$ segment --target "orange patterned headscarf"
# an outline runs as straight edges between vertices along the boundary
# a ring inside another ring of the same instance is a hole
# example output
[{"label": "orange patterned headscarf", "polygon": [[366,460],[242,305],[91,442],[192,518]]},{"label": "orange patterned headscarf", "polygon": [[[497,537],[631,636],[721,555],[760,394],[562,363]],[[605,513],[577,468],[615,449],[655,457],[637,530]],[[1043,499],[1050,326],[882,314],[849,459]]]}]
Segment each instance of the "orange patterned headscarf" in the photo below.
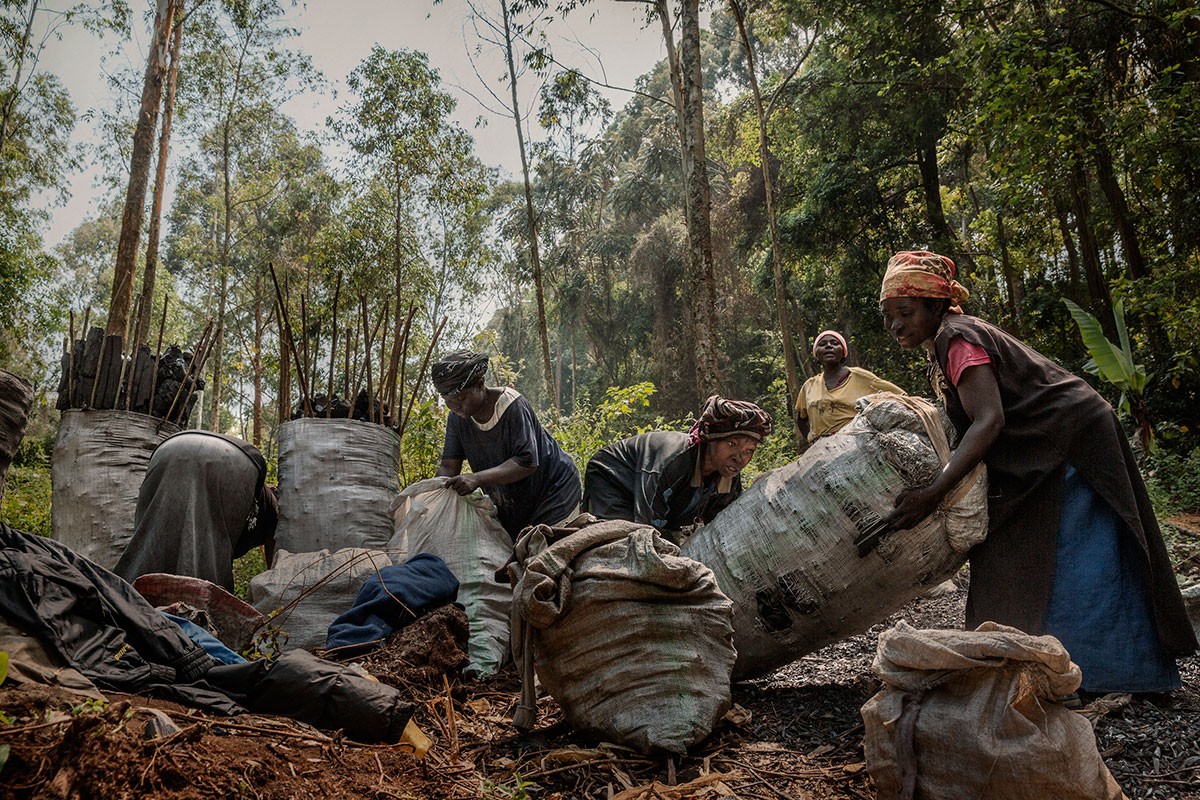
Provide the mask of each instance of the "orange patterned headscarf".
[{"label": "orange patterned headscarf", "polygon": [[950,313],[962,313],[961,304],[969,298],[969,291],[955,280],[956,266],[950,258],[927,251],[903,251],[895,254],[888,262],[880,292],[880,302],[886,299],[902,297],[949,299],[951,303]]}]

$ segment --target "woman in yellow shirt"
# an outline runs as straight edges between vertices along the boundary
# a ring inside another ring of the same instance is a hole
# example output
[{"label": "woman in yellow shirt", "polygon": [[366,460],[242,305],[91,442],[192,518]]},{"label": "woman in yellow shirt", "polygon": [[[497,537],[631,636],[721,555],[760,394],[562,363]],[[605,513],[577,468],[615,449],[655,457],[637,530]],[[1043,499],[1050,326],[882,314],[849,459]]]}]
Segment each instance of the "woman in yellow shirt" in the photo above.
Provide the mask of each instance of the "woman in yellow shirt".
[{"label": "woman in yellow shirt", "polygon": [[813,347],[813,355],[823,370],[805,382],[796,401],[795,414],[797,427],[810,443],[823,436],[829,435],[841,429],[856,415],[855,403],[860,397],[879,392],[905,393],[902,389],[865,369],[845,365],[848,351],[846,340],[835,330],[826,330],[817,335]]}]

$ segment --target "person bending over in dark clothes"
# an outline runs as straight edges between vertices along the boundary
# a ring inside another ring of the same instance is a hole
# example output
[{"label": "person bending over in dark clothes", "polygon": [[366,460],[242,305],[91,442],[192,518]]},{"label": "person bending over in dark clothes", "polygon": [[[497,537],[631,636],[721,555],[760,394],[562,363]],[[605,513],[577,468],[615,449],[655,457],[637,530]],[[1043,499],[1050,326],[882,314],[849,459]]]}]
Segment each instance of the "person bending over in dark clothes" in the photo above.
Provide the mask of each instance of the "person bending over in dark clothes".
[{"label": "person bending over in dark clothes", "polygon": [[923,349],[928,357],[930,382],[961,438],[946,467],[929,485],[903,491],[886,523],[895,530],[910,529],[935,510],[940,500],[982,460],[989,479],[989,532],[985,541],[971,549],[966,624],[970,629],[989,619],[1035,635],[1052,634],[1060,640],[1081,669],[1083,692],[1162,692],[1179,688],[1181,681],[1175,658],[1193,653],[1198,648],[1150,501],[1127,440],[1111,405],[1083,380],[995,326],[960,311],[970,293],[954,279],[954,262],[927,250],[896,253],[889,261],[879,296],[885,329],[906,349]]},{"label": "person bending over in dark clothes", "polygon": [[[560,525],[578,514],[581,491],[580,477],[573,461],[542,426],[528,400],[511,387],[488,387],[484,381],[489,362],[487,355],[466,351],[451,353],[433,365],[431,378],[449,410],[443,453],[436,475],[450,478],[446,485],[464,496],[480,488],[495,502],[499,522],[515,541],[524,528],[537,524]],[[472,472],[462,473],[463,461],[468,462]]]},{"label": "person bending over in dark clothes", "polygon": [[742,488],[740,474],[752,458],[760,442],[771,433],[773,422],[770,414],[752,403],[726,399],[715,395],[709,398],[689,432],[665,431],[642,433],[602,447],[586,464],[584,486],[584,510],[600,518],[628,520],[654,526],[665,531],[677,531],[700,522],[709,522],[740,495]]},{"label": "person bending over in dark clothes", "polygon": [[137,500],[133,535],[113,571],[131,583],[139,576],[151,573],[166,573],[203,579],[234,592],[233,560],[261,545],[271,548],[278,519],[278,504],[273,488],[265,484],[266,462],[260,452],[249,443],[235,437],[199,430],[186,430],[161,442],[152,454]]}]

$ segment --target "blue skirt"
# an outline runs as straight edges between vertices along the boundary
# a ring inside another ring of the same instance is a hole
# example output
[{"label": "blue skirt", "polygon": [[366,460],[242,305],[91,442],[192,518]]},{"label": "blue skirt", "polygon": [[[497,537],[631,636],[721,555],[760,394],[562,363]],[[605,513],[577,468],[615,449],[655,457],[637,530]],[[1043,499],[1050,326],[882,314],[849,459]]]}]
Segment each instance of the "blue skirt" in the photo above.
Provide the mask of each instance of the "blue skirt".
[{"label": "blue skirt", "polygon": [[1116,692],[1164,692],[1180,688],[1181,682],[1177,664],[1161,645],[1156,632],[1151,603],[1141,568],[1144,561],[1138,542],[1112,507],[1086,483],[1073,467],[1067,467],[1058,535],[1056,572],[1044,630],[1060,640],[1082,672],[1082,690],[1095,693]]}]

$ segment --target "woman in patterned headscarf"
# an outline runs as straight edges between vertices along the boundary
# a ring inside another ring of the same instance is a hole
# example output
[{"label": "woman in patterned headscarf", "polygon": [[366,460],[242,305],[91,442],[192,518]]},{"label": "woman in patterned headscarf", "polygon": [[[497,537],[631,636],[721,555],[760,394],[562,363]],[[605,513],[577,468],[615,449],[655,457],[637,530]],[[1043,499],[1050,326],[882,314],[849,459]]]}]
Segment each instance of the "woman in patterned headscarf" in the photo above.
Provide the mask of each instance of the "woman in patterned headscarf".
[{"label": "woman in patterned headscarf", "polygon": [[880,306],[886,330],[906,349],[923,348],[928,356],[930,381],[961,437],[945,470],[929,485],[901,492],[887,523],[896,530],[909,529],[936,510],[941,499],[981,461],[987,465],[989,481],[989,535],[969,553],[971,571],[966,620],[970,629],[989,619],[1032,633],[1058,636],[1083,672],[1083,692],[1162,692],[1181,686],[1175,658],[1194,652],[1197,646],[1149,499],[1123,430],[1110,404],[1081,379],[998,328],[960,311],[969,294],[955,279],[954,261],[933,252],[899,252],[890,259],[881,287]]},{"label": "woman in patterned headscarf", "polygon": [[[459,350],[434,363],[431,372],[432,382],[450,411],[442,456],[436,475],[450,478],[446,485],[464,496],[479,487],[496,503],[498,520],[514,540],[529,525],[563,523],[577,514],[581,492],[578,471],[573,462],[541,424],[527,399],[511,387],[488,387],[484,381],[489,362],[488,355]],[[462,468],[465,459],[473,471],[463,474]]]},{"label": "woman in patterned headscarf", "polygon": [[740,475],[762,440],[771,433],[773,422],[769,413],[752,403],[713,396],[709,398],[688,432],[662,431],[638,434],[603,447],[590,459],[585,471],[583,509],[601,518],[630,520],[674,532],[698,522],[708,522],[742,493]]}]

